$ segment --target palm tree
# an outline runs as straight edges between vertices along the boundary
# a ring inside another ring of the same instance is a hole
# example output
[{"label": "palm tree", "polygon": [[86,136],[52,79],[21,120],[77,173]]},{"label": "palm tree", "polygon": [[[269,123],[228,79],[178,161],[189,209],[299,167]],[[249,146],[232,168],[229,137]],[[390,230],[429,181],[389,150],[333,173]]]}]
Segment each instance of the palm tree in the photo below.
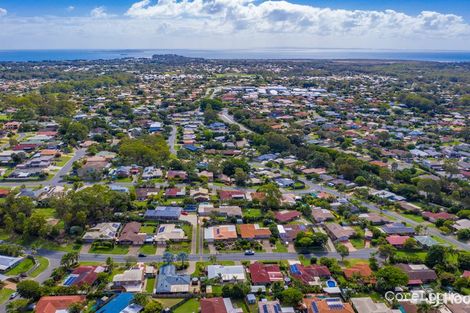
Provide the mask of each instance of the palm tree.
[{"label": "palm tree", "polygon": [[417,312],[420,313],[430,313],[433,308],[428,302],[425,301],[418,304],[417,308],[418,308]]},{"label": "palm tree", "polygon": [[187,253],[183,252],[181,252],[177,255],[176,259],[181,261],[181,266],[183,266],[185,261],[188,260],[188,256]]},{"label": "palm tree", "polygon": [[169,252],[165,252],[163,255],[163,260],[168,264],[172,263],[174,259],[174,255],[173,254]]}]

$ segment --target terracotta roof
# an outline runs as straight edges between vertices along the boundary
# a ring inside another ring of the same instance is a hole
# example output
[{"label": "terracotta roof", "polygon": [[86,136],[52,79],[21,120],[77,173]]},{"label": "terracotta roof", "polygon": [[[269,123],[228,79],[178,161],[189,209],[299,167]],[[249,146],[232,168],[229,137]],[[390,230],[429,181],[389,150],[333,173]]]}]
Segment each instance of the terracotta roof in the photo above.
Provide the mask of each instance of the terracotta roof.
[{"label": "terracotta roof", "polygon": [[249,270],[251,278],[252,284],[268,284],[272,282],[279,281],[283,281],[283,276],[278,265],[272,264],[264,264],[259,262],[255,262],[249,266]]},{"label": "terracotta roof", "polygon": [[280,211],[275,213],[275,219],[281,222],[287,222],[292,220],[301,216],[301,213],[297,211],[293,210],[295,211]]},{"label": "terracotta roof", "polygon": [[260,225],[250,224],[242,224],[240,225],[239,226],[240,234],[242,238],[248,239],[265,238],[271,236],[271,231],[267,228],[262,228],[258,226]]},{"label": "terracotta roof", "polygon": [[227,313],[227,310],[225,306],[224,299],[220,297],[216,297],[212,298],[208,298],[202,299],[200,301],[201,313]]},{"label": "terracotta roof", "polygon": [[76,303],[85,302],[86,297],[84,296],[72,295],[74,296],[47,296],[41,297],[36,306],[35,311],[37,313],[55,313],[59,310],[63,310],[69,308],[72,304]]},{"label": "terracotta roof", "polygon": [[387,237],[386,238],[387,242],[392,245],[404,245],[406,241],[407,240],[411,237],[408,236],[392,235]]},{"label": "terracotta roof", "polygon": [[369,265],[364,263],[360,263],[362,264],[357,264],[349,268],[344,269],[344,276],[348,279],[350,279],[356,276],[364,278],[368,281],[372,282],[374,281],[373,277],[373,273]]}]

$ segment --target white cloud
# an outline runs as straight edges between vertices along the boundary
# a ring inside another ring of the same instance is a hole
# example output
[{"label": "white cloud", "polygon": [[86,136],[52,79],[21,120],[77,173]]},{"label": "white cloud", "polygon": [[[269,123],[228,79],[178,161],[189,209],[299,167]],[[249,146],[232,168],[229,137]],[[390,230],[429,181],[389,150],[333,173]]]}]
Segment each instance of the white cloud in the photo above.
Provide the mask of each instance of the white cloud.
[{"label": "white cloud", "polygon": [[7,15],[7,10],[3,8],[0,8],[0,17]]},{"label": "white cloud", "polygon": [[39,47],[54,48],[111,48],[220,49],[243,49],[288,47],[311,48],[356,48],[379,49],[453,49],[470,50],[470,26],[458,15],[424,11],[416,15],[411,15],[391,10],[378,11],[356,10],[341,10],[294,4],[286,1],[218,0],[144,0],[133,4],[124,14],[120,16],[108,13],[104,7],[96,7],[88,15],[71,17],[47,16],[25,17],[11,14],[0,20],[0,48],[34,49]]},{"label": "white cloud", "polygon": [[191,1],[161,0],[154,2],[150,0],[143,0],[133,4],[125,14],[134,18],[167,19],[191,21],[198,23],[205,22],[220,31],[230,31],[234,32],[246,30],[267,33],[297,33],[301,32],[321,36],[350,34],[351,35],[359,35],[375,33],[385,36],[413,36],[417,34],[424,34],[443,37],[460,35],[469,33],[469,25],[465,23],[462,17],[452,14],[445,14],[423,11],[419,15],[413,16],[392,10],[378,11],[330,9],[304,5],[295,4],[285,1],[268,1],[257,3],[251,0],[195,0]]},{"label": "white cloud", "polygon": [[75,7],[73,6],[69,6],[68,8],[67,6],[67,11],[70,12],[74,11],[75,9]]},{"label": "white cloud", "polygon": [[92,10],[91,9],[90,15],[91,17],[96,18],[103,18],[108,17],[108,14],[106,12],[106,8],[103,6],[99,6],[101,7],[97,7]]}]

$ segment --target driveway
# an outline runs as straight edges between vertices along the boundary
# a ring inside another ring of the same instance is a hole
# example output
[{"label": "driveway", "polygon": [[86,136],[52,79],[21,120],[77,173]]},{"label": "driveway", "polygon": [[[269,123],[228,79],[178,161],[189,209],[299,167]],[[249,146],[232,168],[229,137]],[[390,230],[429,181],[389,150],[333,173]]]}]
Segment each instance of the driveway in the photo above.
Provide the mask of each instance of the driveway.
[{"label": "driveway", "polygon": [[352,245],[353,244],[349,241],[347,241],[342,244],[347,247],[349,251],[349,252],[353,252],[358,250]]},{"label": "driveway", "polygon": [[135,256],[137,256],[139,253],[140,247],[138,246],[130,246],[129,249],[128,255]]},{"label": "driveway", "polygon": [[261,241],[264,250],[268,253],[272,253],[273,251],[272,247],[269,241],[270,240],[262,240],[262,243]]},{"label": "driveway", "polygon": [[183,220],[188,222],[191,223],[192,227],[192,235],[191,250],[191,254],[196,254],[197,246],[197,234],[198,218],[196,214],[189,214],[187,215],[181,215],[180,220]]}]

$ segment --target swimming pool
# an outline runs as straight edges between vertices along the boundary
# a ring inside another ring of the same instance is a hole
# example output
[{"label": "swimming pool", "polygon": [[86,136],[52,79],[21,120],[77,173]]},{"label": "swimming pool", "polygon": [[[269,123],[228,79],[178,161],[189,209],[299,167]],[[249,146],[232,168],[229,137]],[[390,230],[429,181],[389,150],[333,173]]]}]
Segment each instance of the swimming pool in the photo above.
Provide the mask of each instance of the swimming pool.
[{"label": "swimming pool", "polygon": [[336,281],[329,279],[331,280],[329,280],[326,282],[327,286],[331,288],[336,287],[337,287],[337,285]]}]

